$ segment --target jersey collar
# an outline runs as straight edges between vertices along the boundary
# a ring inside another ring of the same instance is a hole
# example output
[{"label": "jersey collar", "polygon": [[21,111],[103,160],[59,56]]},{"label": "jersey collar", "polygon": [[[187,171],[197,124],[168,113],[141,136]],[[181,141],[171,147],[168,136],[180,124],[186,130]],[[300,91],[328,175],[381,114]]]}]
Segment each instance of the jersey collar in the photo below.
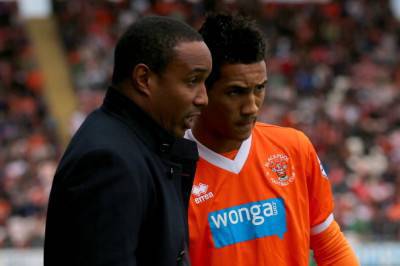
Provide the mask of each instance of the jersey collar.
[{"label": "jersey collar", "polygon": [[232,160],[211,150],[197,140],[190,129],[185,132],[185,138],[196,142],[198,147],[199,155],[201,158],[218,167],[230,172],[237,174],[241,171],[249,155],[250,150],[251,146],[252,135],[242,143],[234,160]]}]

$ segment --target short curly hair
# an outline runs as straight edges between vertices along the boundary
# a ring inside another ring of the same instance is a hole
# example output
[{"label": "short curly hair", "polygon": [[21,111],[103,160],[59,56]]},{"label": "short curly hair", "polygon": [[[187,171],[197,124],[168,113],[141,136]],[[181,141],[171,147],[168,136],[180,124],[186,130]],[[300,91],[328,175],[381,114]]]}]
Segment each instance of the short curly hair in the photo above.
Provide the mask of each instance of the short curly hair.
[{"label": "short curly hair", "polygon": [[234,64],[238,63],[249,64],[258,62],[265,59],[266,44],[264,36],[260,29],[257,26],[254,20],[240,15],[234,15],[222,13],[210,13],[207,16],[205,21],[199,31],[210,50],[212,55],[212,60],[213,64],[212,71],[206,82],[207,88],[210,88],[215,81],[219,78],[220,68],[225,64]]}]

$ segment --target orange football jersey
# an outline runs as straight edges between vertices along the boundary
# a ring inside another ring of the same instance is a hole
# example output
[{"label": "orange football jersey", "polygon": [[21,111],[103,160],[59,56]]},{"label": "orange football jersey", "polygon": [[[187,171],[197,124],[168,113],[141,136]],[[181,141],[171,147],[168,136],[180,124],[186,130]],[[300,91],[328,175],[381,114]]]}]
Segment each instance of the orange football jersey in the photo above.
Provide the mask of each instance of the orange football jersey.
[{"label": "orange football jersey", "polygon": [[190,130],[186,132],[186,137],[197,142],[200,156],[198,163],[190,201],[189,213],[190,255],[193,266],[214,266],[233,265],[237,266],[290,265],[308,266],[309,262],[310,235],[324,231],[333,222],[333,200],[330,183],[314,149],[307,137],[298,130],[265,124],[257,123],[250,138],[243,142],[234,159],[232,160],[214,152],[197,141]]}]

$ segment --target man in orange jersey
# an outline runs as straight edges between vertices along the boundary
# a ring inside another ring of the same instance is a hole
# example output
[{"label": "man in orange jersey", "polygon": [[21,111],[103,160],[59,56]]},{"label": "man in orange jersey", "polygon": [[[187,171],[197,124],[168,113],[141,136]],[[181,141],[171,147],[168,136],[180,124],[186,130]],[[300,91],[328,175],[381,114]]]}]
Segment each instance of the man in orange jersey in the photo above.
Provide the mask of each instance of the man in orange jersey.
[{"label": "man in orange jersey", "polygon": [[267,76],[265,58],[265,42],[262,35],[253,22],[242,17],[218,14],[208,16],[200,31],[212,54],[213,64],[212,72],[206,82],[209,103],[196,122],[192,130],[186,131],[186,137],[197,142],[200,156],[192,191],[189,211],[190,255],[193,266],[217,266],[232,265],[239,266],[292,265],[309,266],[309,248],[313,249],[318,265],[334,265],[347,266],[358,265],[357,259],[333,217],[333,201],[329,180],[309,139],[302,132],[292,129],[255,122],[264,99]]}]

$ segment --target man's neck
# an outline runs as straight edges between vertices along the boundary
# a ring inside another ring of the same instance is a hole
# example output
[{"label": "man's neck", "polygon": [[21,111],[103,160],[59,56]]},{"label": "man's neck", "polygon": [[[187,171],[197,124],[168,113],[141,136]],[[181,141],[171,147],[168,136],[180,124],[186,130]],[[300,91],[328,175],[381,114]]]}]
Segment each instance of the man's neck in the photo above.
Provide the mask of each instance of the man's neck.
[{"label": "man's neck", "polygon": [[228,139],[221,135],[216,132],[209,130],[204,124],[203,126],[201,122],[197,121],[195,125],[192,129],[193,136],[202,144],[211,150],[219,154],[228,152],[239,149],[242,143],[242,141]]}]

